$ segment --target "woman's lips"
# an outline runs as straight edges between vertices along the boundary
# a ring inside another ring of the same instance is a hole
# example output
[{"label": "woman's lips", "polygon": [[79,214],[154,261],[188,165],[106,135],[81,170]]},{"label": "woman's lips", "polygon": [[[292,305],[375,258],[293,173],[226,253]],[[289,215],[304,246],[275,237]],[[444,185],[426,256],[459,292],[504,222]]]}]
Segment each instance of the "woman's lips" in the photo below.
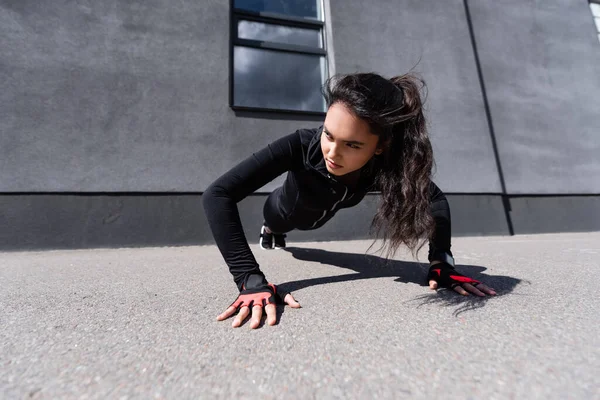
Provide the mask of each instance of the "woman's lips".
[{"label": "woman's lips", "polygon": [[326,159],[327,162],[330,167],[330,168],[335,169],[343,167],[334,163],[328,159]]}]

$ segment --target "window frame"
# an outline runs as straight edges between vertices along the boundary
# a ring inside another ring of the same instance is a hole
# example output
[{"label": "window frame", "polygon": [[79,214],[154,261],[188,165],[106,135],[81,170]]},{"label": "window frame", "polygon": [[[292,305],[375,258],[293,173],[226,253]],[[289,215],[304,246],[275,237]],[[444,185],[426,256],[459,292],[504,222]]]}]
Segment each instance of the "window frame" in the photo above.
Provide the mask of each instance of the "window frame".
[{"label": "window frame", "polygon": [[[599,16],[595,16],[592,11],[592,17],[594,25],[595,29],[596,28],[598,40],[600,41],[600,27],[597,25],[596,20],[596,19],[600,19],[600,14]],[[600,7],[600,0],[588,0],[588,5],[592,4],[596,4],[597,5]],[[591,7],[589,7],[590,9],[591,12]]]},{"label": "window frame", "polygon": [[[234,0],[230,0],[230,29],[229,52],[229,107],[235,111],[249,111],[288,114],[313,115],[323,116],[327,113],[324,111],[311,111],[287,109],[241,106],[234,104],[235,75],[234,66],[234,48],[237,46],[297,54],[305,54],[324,57],[325,63],[325,77],[329,77],[329,68],[327,56],[327,49],[326,37],[324,29],[325,25],[324,21],[314,20],[266,12],[256,12],[240,9],[234,7]],[[238,21],[245,20],[275,25],[309,29],[320,31],[323,46],[322,48],[315,47],[246,39],[240,39],[238,36]],[[322,0],[318,0],[322,5]]]}]

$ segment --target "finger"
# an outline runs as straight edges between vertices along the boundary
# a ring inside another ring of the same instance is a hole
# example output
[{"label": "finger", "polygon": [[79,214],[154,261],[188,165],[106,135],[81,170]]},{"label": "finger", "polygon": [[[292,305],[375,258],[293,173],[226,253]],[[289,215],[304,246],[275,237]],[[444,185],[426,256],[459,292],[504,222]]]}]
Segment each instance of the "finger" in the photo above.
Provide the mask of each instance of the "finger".
[{"label": "finger", "polygon": [[276,314],[276,305],[274,304],[267,304],[265,308],[265,311],[267,315],[267,322],[269,326],[275,325],[277,317]]},{"label": "finger", "polygon": [[456,285],[453,289],[457,292],[462,295],[468,296],[469,295],[468,292],[463,289],[460,285]]},{"label": "finger", "polygon": [[218,316],[217,315],[217,320],[220,321],[221,321],[228,318],[234,314],[236,311],[237,309],[238,308],[232,305],[224,312]]},{"label": "finger", "polygon": [[497,295],[496,291],[488,286],[484,284],[479,284],[478,286],[477,284],[477,289],[481,290],[481,291],[490,295]]},{"label": "finger", "polygon": [[431,280],[430,279],[429,284],[430,289],[434,290],[438,288],[438,284],[437,281],[433,280]]},{"label": "finger", "polygon": [[464,283],[463,286],[466,289],[470,292],[477,295],[481,297],[485,297],[485,294],[482,292],[476,287],[469,283]]},{"label": "finger", "polygon": [[259,325],[262,317],[263,309],[262,305],[254,305],[252,311],[252,318],[250,324],[250,328],[252,329],[256,329]]},{"label": "finger", "polygon": [[301,308],[301,306],[294,298],[291,293],[290,293],[285,296],[284,302],[289,305],[293,308]]},{"label": "finger", "polygon": [[244,306],[240,308],[240,311],[233,321],[232,324],[233,327],[239,327],[250,313],[250,311],[248,306]]}]

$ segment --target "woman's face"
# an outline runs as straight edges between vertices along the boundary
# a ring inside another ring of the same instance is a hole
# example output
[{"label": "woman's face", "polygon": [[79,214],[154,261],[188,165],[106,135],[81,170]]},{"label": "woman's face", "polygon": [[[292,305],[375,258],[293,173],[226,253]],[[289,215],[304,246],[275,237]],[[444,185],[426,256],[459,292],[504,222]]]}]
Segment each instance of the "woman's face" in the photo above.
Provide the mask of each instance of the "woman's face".
[{"label": "woman's face", "polygon": [[321,137],[321,147],[327,168],[330,173],[336,176],[341,176],[360,169],[376,154],[380,154],[382,151],[378,146],[378,136],[371,133],[368,124],[354,115],[346,106],[338,103],[333,103],[330,107],[327,112]]}]

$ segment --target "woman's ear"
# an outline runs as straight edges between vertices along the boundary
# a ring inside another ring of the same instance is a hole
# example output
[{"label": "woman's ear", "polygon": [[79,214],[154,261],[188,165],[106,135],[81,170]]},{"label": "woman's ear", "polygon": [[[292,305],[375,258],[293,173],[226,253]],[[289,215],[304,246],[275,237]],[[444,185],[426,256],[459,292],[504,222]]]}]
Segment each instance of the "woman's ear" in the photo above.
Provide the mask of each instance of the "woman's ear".
[{"label": "woman's ear", "polygon": [[381,155],[389,145],[390,144],[390,140],[389,139],[385,140],[383,140],[380,138],[379,142],[375,151],[375,155]]}]

